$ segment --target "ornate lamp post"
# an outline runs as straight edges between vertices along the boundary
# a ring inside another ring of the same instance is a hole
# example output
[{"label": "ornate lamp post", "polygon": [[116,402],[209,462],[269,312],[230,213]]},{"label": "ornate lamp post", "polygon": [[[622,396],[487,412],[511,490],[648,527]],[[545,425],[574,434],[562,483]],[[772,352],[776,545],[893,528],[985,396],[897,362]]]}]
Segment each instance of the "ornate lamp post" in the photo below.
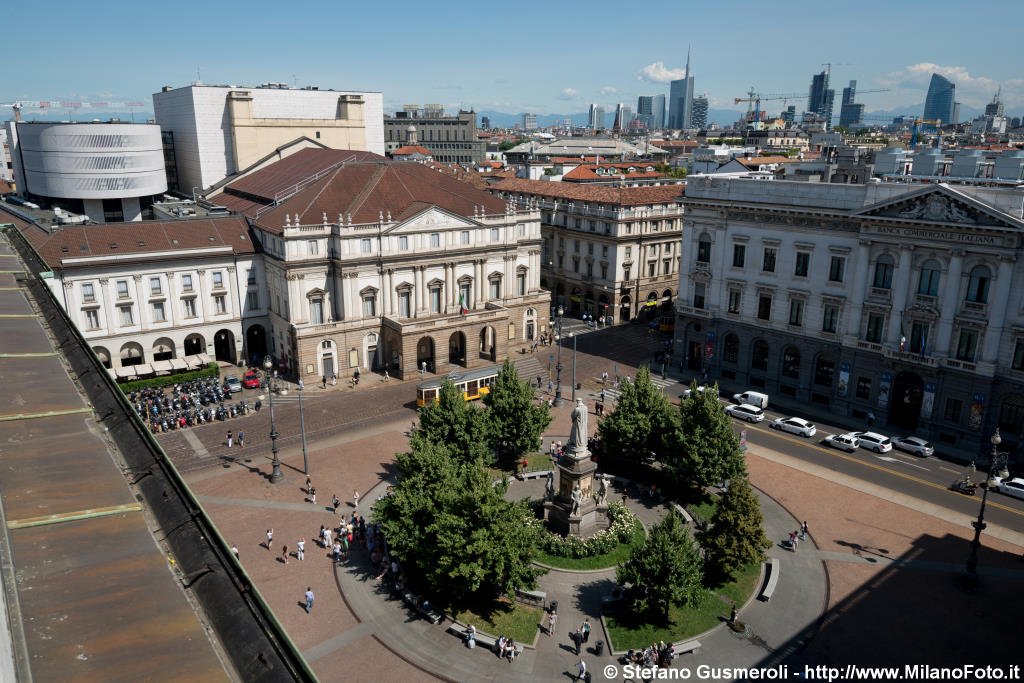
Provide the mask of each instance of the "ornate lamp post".
[{"label": "ornate lamp post", "polygon": [[564,308],[560,305],[557,309],[557,318],[556,323],[557,331],[555,337],[558,345],[556,369],[556,389],[554,403],[555,406],[562,406],[562,399],[560,379],[560,374],[562,369],[561,358],[561,353],[562,317],[564,313]]},{"label": "ornate lamp post", "polygon": [[577,340],[577,335],[572,332],[570,332],[568,336],[573,340],[573,353],[572,376],[572,401],[575,405],[576,397],[576,362]]},{"label": "ornate lamp post", "polygon": [[268,375],[268,383],[269,405],[271,425],[269,434],[272,444],[272,450],[273,458],[272,462],[273,468],[269,483],[276,484],[283,480],[283,475],[281,471],[277,444],[276,442],[278,435],[275,427],[273,401],[274,388],[270,374],[274,364],[273,360],[269,354],[264,359],[263,366]]},{"label": "ornate lamp post", "polygon": [[1001,442],[1001,436],[998,427],[990,439],[992,446],[992,453],[990,457],[990,466],[988,476],[983,486],[983,495],[978,517],[972,524],[975,530],[970,553],[966,560],[965,571],[966,577],[972,581],[977,581],[978,551],[980,547],[980,534],[987,526],[984,520],[984,515],[987,499],[988,490],[997,485],[996,474],[997,467],[1000,468],[999,477],[1009,476],[1006,466],[1007,458],[1005,454],[999,454],[998,447]]},{"label": "ornate lamp post", "polygon": [[304,419],[302,395],[303,395],[303,384],[300,382],[298,389],[299,405],[300,422],[302,441],[302,447],[304,466],[304,473],[308,476],[310,472],[309,471],[308,458],[307,453],[306,434],[304,424]]}]

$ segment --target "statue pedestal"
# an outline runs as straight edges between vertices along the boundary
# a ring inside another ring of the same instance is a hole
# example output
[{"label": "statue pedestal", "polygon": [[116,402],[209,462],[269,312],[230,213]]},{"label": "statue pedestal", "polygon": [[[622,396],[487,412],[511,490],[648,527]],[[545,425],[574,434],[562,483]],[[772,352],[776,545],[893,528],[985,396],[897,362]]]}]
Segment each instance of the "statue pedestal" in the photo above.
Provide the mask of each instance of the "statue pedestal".
[{"label": "statue pedestal", "polygon": [[[544,502],[545,511],[544,518],[548,521],[550,529],[557,533],[585,537],[608,527],[607,504],[599,506],[594,499],[596,492],[594,475],[598,467],[591,459],[589,450],[585,448],[563,453],[562,461],[558,467],[559,480],[556,494],[553,500]],[[578,484],[582,496],[582,500],[578,510],[573,510],[572,493]]]}]

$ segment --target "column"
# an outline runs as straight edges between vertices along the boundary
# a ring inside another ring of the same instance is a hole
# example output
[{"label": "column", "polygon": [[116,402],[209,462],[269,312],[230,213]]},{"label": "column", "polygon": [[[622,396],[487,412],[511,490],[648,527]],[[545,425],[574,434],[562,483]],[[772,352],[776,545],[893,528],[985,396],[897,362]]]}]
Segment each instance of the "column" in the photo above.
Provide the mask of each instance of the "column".
[{"label": "column", "polygon": [[[895,278],[891,292],[892,302],[887,338],[887,342],[898,349],[901,333],[902,316],[906,308],[906,298],[908,291],[911,272],[913,245],[904,245],[901,249],[899,263],[896,271]],[[863,287],[861,287],[861,296],[863,296]],[[904,330],[904,335],[910,331]]]},{"label": "column", "polygon": [[418,315],[424,308],[424,271],[423,266],[414,266],[414,280],[415,294],[414,317],[418,317]]},{"label": "column", "polygon": [[1013,277],[1013,264],[1016,258],[1012,255],[1008,254],[1000,257],[1000,261],[996,281],[995,291],[990,293],[988,300],[988,325],[985,332],[983,352],[980,357],[983,362],[996,363],[998,359],[999,347],[1002,337],[1003,324],[1005,320],[1006,310],[1010,299],[1009,295]]},{"label": "column", "polygon": [[[103,307],[106,324],[107,334],[112,335],[116,333],[116,328],[115,307],[110,295],[108,287],[108,278],[101,278],[99,281],[101,291],[100,298]],[[112,356],[111,360],[113,364],[113,354],[120,352],[110,349]]]},{"label": "column", "polygon": [[[200,320],[204,323],[208,322],[207,309],[208,311],[205,275],[205,269],[197,269],[197,284],[198,295],[196,299],[196,313]],[[289,317],[292,313],[291,308],[291,301],[295,300],[289,290]]]},{"label": "column", "polygon": [[142,280],[142,275],[136,274],[132,276],[134,283],[134,302],[137,306],[137,324],[141,331],[145,332],[152,329],[152,322],[150,319],[150,312],[147,303],[147,296],[144,295],[144,291],[141,284]]},{"label": "column", "polygon": [[[856,268],[850,300],[850,314],[848,320],[847,334],[856,339],[860,334],[862,310],[870,260],[870,242],[866,240],[860,240],[856,254]],[[830,263],[826,261],[826,267],[830,267]],[[829,261],[832,256],[828,255]]]},{"label": "column", "polygon": [[444,298],[445,312],[446,314],[454,303],[454,263],[444,263],[444,270],[445,285]]},{"label": "column", "polygon": [[[713,311],[721,312],[727,310],[727,291],[725,287],[727,264],[727,258],[731,257],[729,246],[727,240],[727,232],[723,226],[719,226],[712,234],[716,237],[711,249],[716,250],[717,262],[713,258],[711,262],[716,264],[712,270],[712,277],[710,290],[707,294],[707,308]],[[685,302],[688,297],[688,292],[682,289],[682,282],[679,280],[679,294]],[[674,259],[670,257],[670,273],[674,272],[672,268]],[[677,248],[681,250],[681,239]]]},{"label": "column", "polygon": [[952,332],[953,320],[960,303],[959,299],[962,274],[963,259],[966,254],[965,250],[953,250],[946,274],[940,301],[940,317],[937,328],[933,336],[935,355],[948,358],[952,342]]},{"label": "column", "polygon": [[390,315],[395,315],[397,310],[396,293],[394,283],[394,270],[389,268],[386,272],[385,284],[387,288],[386,297],[388,309],[387,314]]}]

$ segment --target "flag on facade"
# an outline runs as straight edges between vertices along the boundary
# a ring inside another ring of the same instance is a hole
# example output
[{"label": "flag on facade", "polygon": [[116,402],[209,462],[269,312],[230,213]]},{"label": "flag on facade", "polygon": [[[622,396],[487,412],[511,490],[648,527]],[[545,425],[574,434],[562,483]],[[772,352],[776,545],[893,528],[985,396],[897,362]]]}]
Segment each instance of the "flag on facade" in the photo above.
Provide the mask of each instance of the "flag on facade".
[{"label": "flag on facade", "polygon": [[460,293],[459,300],[460,311],[460,315],[464,315],[470,310],[466,306],[464,302],[464,297],[463,293]]}]

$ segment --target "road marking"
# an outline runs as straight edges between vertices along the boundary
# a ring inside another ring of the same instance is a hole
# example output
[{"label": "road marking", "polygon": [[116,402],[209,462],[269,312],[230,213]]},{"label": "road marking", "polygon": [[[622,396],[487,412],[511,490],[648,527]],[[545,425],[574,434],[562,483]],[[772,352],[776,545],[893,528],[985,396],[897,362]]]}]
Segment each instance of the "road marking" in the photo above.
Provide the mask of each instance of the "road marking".
[{"label": "road marking", "polygon": [[960,474],[961,472],[960,470],[956,470],[948,468],[943,466],[939,466],[939,469],[955,474]]},{"label": "road marking", "polygon": [[880,460],[888,462],[897,463],[919,468],[926,471],[930,471],[929,469],[912,463],[906,462],[897,458],[886,456],[875,456]]}]

